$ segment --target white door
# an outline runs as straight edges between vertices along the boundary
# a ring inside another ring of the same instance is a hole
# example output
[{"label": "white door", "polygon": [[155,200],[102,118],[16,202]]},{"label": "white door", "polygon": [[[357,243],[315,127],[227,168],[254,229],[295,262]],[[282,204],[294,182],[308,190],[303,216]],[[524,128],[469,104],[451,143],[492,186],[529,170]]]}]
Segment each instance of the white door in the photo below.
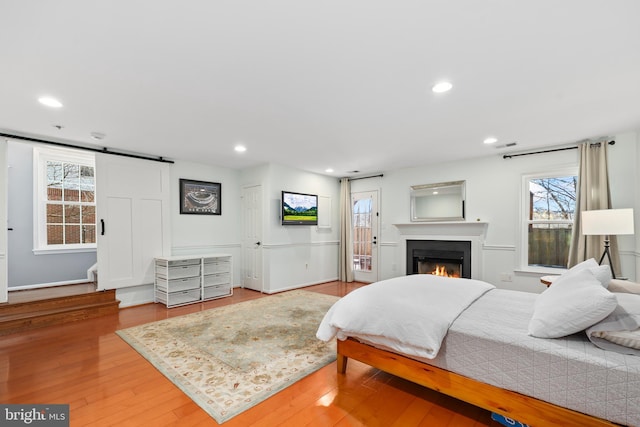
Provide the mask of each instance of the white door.
[{"label": "white door", "polygon": [[357,281],[370,283],[378,280],[378,269],[377,265],[378,251],[377,237],[378,235],[378,195],[377,191],[369,191],[352,193],[351,197],[352,203],[352,213],[353,259],[354,279]]},{"label": "white door", "polygon": [[3,138],[0,142],[0,303],[7,302],[8,298],[7,259],[7,207],[8,170],[7,155],[7,142]]},{"label": "white door", "polygon": [[165,163],[121,157],[104,154],[96,154],[97,232],[98,289],[112,289],[154,283],[154,257],[170,254],[169,165]]},{"label": "white door", "polygon": [[244,216],[243,231],[243,254],[242,285],[243,287],[263,292],[262,263],[262,186],[258,186],[244,187],[242,199]]}]

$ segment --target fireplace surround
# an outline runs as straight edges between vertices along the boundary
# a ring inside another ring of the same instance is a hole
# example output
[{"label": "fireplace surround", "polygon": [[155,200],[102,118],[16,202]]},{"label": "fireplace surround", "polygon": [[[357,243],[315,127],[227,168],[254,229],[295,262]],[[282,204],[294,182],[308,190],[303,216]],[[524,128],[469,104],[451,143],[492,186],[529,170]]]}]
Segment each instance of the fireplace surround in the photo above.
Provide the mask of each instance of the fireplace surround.
[{"label": "fireplace surround", "polygon": [[407,274],[432,274],[451,277],[456,277],[471,278],[471,241],[457,240],[406,240],[406,270]]},{"label": "fireplace surround", "polygon": [[400,264],[400,274],[411,274],[412,269],[408,270],[406,261],[407,241],[412,240],[434,240],[457,241],[471,241],[471,253],[470,260],[471,264],[470,273],[472,279],[483,280],[483,246],[488,226],[488,222],[479,221],[456,221],[412,223],[393,223],[399,233],[398,260]]}]

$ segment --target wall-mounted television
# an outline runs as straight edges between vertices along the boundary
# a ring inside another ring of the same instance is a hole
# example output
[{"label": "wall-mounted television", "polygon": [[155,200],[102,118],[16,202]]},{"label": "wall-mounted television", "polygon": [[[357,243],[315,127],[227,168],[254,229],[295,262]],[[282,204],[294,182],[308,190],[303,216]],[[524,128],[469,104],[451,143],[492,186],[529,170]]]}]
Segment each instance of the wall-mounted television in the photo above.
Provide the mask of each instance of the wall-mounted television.
[{"label": "wall-mounted television", "polygon": [[282,225],[318,225],[318,196],[316,195],[292,192],[286,191],[282,191],[281,206],[281,211]]}]

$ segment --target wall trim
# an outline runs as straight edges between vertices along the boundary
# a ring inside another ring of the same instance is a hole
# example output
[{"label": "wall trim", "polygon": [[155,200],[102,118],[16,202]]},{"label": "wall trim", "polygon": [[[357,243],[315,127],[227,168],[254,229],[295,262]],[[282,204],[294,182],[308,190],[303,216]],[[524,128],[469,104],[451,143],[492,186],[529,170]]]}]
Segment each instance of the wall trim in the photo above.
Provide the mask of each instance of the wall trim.
[{"label": "wall trim", "polygon": [[514,245],[491,245],[483,244],[482,249],[488,251],[504,251],[515,252],[516,250],[516,246]]},{"label": "wall trim", "polygon": [[236,249],[241,248],[241,243],[228,243],[230,244],[210,245],[200,245],[178,246],[173,246],[171,249],[171,255],[192,255],[200,253],[211,253],[220,251],[222,249]]},{"label": "wall trim", "polygon": [[79,284],[87,283],[91,282],[87,279],[80,279],[78,280],[64,281],[58,282],[54,282],[39,284],[26,285],[16,286],[12,286],[8,287],[8,292],[14,291],[34,289],[61,286]]},{"label": "wall trim", "polygon": [[319,284],[327,283],[339,280],[337,276],[327,279],[321,279],[317,281],[309,282],[306,283],[279,288],[272,291],[263,291],[263,293],[268,294],[274,294],[286,291],[297,289],[303,289],[307,287]]},{"label": "wall trim", "polygon": [[380,247],[396,247],[398,246],[398,242],[392,241],[388,242],[379,242],[378,245]]},{"label": "wall trim", "polygon": [[275,243],[263,244],[263,249],[275,249],[281,248],[302,247],[325,246],[334,246],[339,245],[339,241],[323,241],[321,242],[315,242],[293,243]]}]

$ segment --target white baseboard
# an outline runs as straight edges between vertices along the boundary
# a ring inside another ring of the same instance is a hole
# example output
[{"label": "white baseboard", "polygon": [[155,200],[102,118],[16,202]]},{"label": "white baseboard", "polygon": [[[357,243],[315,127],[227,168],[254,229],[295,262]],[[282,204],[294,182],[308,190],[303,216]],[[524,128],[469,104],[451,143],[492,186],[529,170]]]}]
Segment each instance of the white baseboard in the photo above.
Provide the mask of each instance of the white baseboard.
[{"label": "white baseboard", "polygon": [[86,279],[77,279],[79,280],[66,281],[45,283],[41,284],[25,285],[19,286],[12,286],[8,287],[8,292],[14,291],[34,289],[52,287],[68,285],[87,283],[89,281]]}]

